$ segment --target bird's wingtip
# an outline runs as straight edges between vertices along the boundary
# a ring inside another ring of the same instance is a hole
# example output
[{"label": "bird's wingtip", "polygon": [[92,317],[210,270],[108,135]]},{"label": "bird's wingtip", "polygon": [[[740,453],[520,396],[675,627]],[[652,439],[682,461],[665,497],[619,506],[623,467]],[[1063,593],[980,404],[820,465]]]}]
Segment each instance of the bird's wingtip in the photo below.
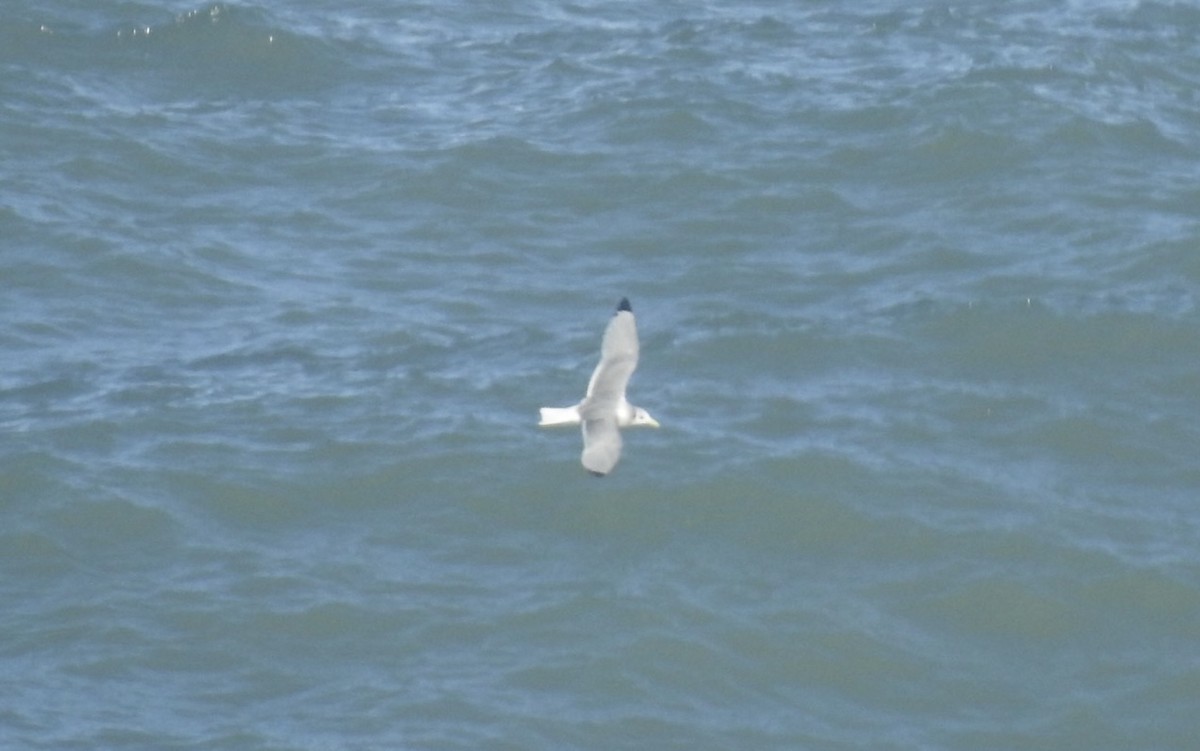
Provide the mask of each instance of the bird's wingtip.
[{"label": "bird's wingtip", "polygon": [[632,312],[631,305],[627,297],[622,297],[617,307],[617,312],[623,311]]}]

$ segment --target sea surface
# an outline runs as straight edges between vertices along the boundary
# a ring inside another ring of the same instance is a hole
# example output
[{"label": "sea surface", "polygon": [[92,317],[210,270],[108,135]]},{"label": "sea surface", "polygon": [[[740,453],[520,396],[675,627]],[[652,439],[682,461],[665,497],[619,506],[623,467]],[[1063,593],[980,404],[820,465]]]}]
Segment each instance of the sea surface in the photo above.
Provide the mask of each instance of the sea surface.
[{"label": "sea surface", "polygon": [[[1200,8],[1194,2],[1026,0],[1012,2],[285,0],[6,0],[0,22],[0,749],[477,750],[1195,750],[1200,724]],[[606,323],[623,295],[637,312],[642,357],[629,392],[663,427],[629,431],[616,472],[598,480],[581,469],[579,431],[536,427],[539,406],[569,406],[583,395]]]}]

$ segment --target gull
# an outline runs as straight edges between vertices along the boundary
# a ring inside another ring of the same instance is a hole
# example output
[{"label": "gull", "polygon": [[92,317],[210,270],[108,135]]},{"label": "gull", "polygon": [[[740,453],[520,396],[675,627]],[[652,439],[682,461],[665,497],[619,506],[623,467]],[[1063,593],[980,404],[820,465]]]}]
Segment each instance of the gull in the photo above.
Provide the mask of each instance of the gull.
[{"label": "gull", "polygon": [[633,426],[659,427],[659,423],[644,410],[629,403],[625,395],[627,384],[637,365],[639,346],[634,316],[628,298],[622,298],[604,333],[601,349],[601,358],[590,379],[584,399],[576,405],[564,408],[541,407],[539,426],[582,425],[583,447],[581,458],[582,466],[594,476],[604,476],[614,468],[620,458],[622,443],[619,428]]}]

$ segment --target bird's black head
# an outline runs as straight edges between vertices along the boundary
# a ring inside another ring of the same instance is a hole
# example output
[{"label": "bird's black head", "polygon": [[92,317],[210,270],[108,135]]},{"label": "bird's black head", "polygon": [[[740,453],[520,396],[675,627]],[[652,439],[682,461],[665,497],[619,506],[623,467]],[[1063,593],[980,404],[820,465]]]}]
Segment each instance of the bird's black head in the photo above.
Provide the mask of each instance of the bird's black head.
[{"label": "bird's black head", "polygon": [[627,297],[622,297],[617,307],[617,312],[624,311],[633,312],[629,301]]}]

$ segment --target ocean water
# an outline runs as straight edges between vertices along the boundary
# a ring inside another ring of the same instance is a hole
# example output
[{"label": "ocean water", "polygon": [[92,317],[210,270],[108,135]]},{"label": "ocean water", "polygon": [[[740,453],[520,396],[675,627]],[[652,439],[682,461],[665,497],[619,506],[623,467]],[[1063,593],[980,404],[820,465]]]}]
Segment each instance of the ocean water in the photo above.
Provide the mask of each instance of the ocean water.
[{"label": "ocean water", "polygon": [[[0,34],[0,749],[1191,749],[1200,732],[1200,9],[1187,2],[508,2],[9,0]],[[629,396],[661,420],[661,430],[628,431],[621,465],[600,481],[581,470],[577,431],[537,429],[537,408],[578,400],[597,357],[600,333],[622,295],[637,311],[643,353]]]}]

